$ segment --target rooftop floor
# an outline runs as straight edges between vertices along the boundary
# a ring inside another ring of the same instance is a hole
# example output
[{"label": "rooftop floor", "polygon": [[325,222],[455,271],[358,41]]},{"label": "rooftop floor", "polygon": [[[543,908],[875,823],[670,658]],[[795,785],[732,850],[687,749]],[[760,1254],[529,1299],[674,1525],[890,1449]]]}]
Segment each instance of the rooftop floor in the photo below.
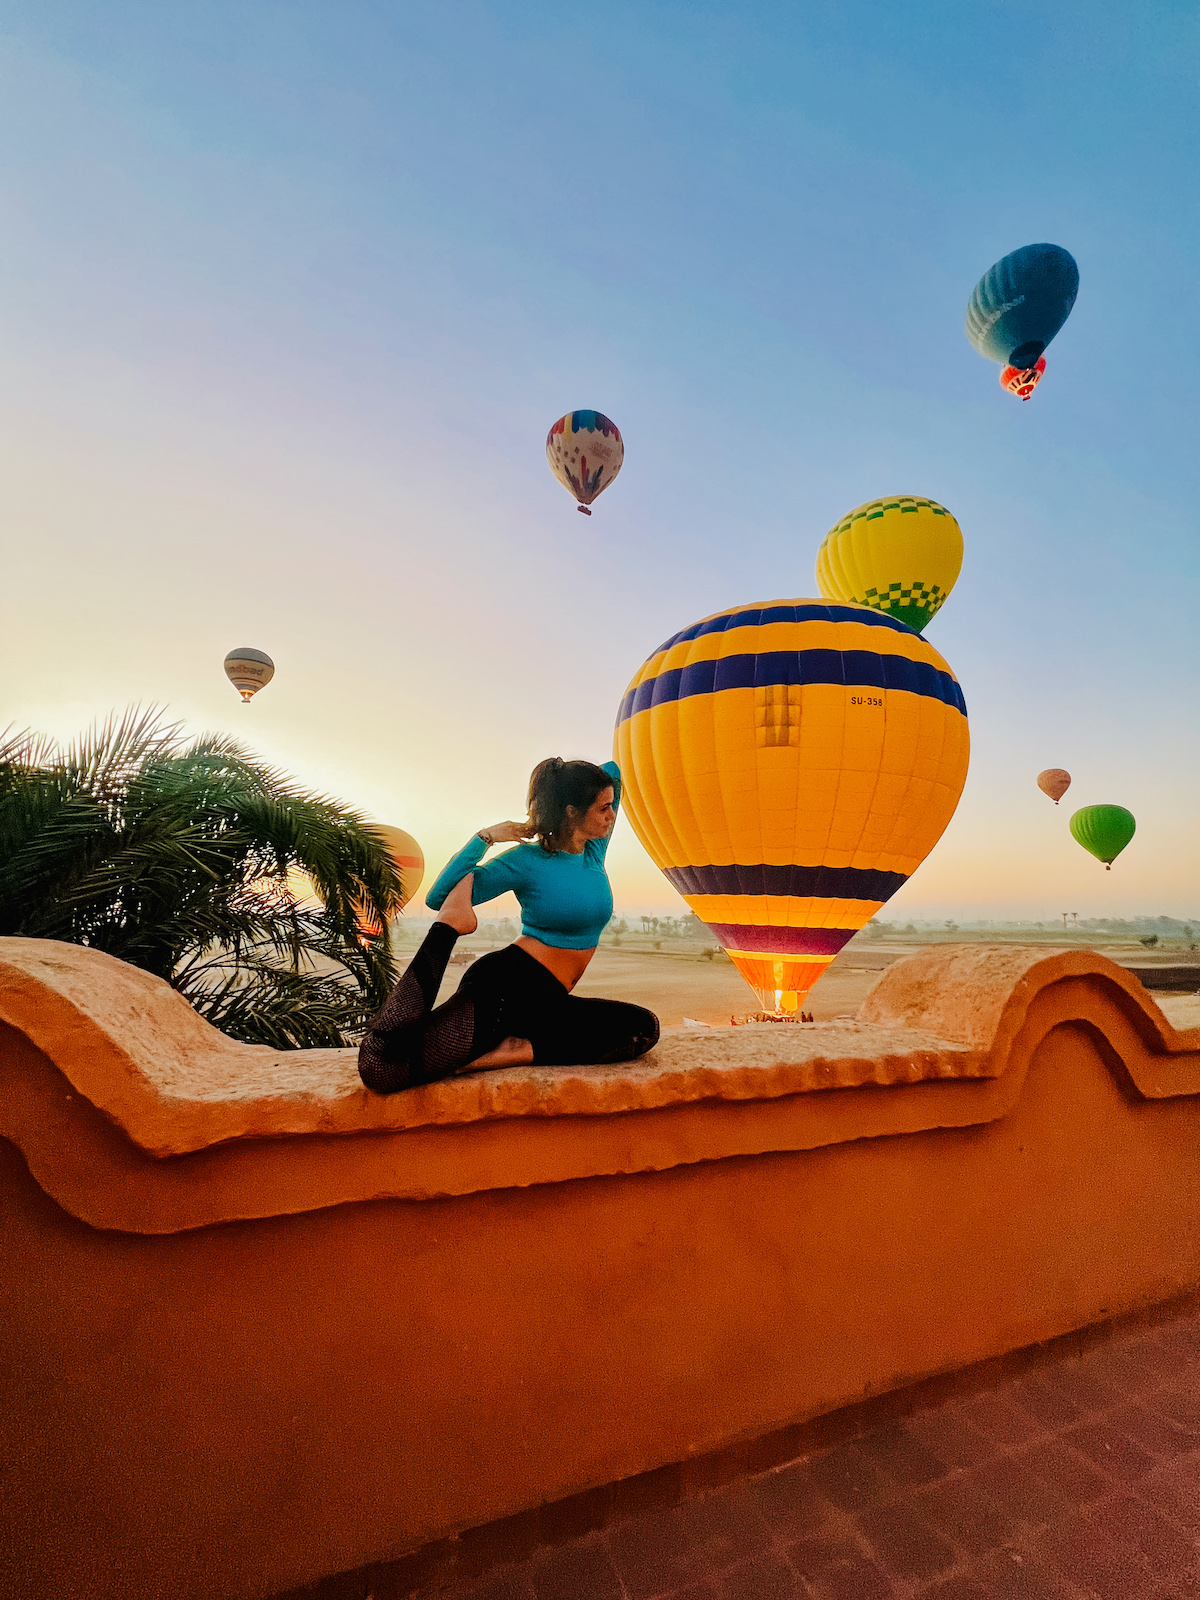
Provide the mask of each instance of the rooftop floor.
[{"label": "rooftop floor", "polygon": [[[866,1423],[855,1435],[774,1470],[671,1508],[645,1513],[440,1594],[440,1600],[919,1600],[1177,1600],[1200,1595],[1200,1310],[1193,1307],[1160,1326],[1131,1325],[1082,1355],[1063,1348],[1020,1374],[882,1425]],[[378,1600],[392,1591],[371,1586]]]}]

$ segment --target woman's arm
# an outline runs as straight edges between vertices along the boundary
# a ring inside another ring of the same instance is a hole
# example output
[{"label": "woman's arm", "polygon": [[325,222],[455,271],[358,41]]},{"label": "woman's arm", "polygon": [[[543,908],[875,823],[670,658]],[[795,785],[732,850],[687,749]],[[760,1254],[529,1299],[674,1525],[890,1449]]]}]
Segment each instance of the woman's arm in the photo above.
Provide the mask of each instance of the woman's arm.
[{"label": "woman's arm", "polygon": [[482,904],[510,890],[516,891],[525,878],[519,850],[509,851],[483,866],[478,865],[492,843],[494,834],[500,834],[502,842],[517,835],[509,830],[517,825],[500,824],[475,836],[446,865],[427,894],[426,905],[432,910],[440,910],[447,896],[457,883],[469,873],[473,873],[472,904]]},{"label": "woman's arm", "polygon": [[[601,768],[612,780],[614,793],[613,804],[614,813],[618,810],[621,796],[621,778],[619,766],[613,760],[603,764]],[[604,861],[611,835],[607,838],[591,840],[586,847],[594,860]]]},{"label": "woman's arm", "polygon": [[622,781],[619,767],[616,762],[611,760],[602,764],[601,769],[611,778],[614,790],[613,808],[616,812],[619,808],[622,790]]}]

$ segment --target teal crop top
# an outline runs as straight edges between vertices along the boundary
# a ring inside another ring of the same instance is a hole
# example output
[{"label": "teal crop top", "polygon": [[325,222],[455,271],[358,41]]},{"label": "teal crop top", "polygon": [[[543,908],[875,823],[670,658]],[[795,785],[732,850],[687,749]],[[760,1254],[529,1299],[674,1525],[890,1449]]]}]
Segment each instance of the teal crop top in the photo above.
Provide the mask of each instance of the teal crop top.
[{"label": "teal crop top", "polygon": [[[514,892],[522,908],[522,934],[551,946],[568,949],[591,949],[599,944],[600,935],[613,913],[613,901],[604,863],[609,839],[589,840],[580,854],[546,852],[539,843],[522,843],[483,866],[479,864],[489,845],[477,834],[444,868],[427,895],[426,905],[439,911],[454,885],[473,871],[472,903],[478,906],[510,890]],[[601,769],[612,778],[615,808],[619,803],[621,788],[619,767],[610,761]]]}]

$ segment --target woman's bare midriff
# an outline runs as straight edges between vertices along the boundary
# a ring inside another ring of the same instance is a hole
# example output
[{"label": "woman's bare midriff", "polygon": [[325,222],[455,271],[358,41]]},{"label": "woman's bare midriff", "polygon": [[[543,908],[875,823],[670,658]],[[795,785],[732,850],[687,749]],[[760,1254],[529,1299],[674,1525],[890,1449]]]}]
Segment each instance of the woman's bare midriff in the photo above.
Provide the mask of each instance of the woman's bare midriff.
[{"label": "woman's bare midriff", "polygon": [[585,971],[595,952],[595,947],[587,949],[567,949],[548,945],[530,937],[522,935],[515,942],[517,946],[525,950],[545,967],[569,990],[573,989]]}]

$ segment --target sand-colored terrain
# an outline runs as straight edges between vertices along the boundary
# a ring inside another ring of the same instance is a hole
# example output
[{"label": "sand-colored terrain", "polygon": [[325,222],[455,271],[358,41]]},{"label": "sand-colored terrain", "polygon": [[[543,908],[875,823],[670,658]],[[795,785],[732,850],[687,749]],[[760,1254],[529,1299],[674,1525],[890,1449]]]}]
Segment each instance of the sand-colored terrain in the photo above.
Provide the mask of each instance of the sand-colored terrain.
[{"label": "sand-colored terrain", "polygon": [[[662,950],[601,946],[575,992],[581,995],[627,1000],[653,1009],[665,1028],[683,1025],[685,1018],[714,1025],[728,1025],[732,1018],[742,1021],[758,1007],[755,996],[723,953],[710,959],[699,953],[699,946],[665,946]],[[879,950],[848,950],[834,962],[812,994],[806,1007],[819,1021],[853,1014],[886,968],[902,954],[913,952],[916,945]],[[484,953],[488,946],[473,947],[474,941],[462,941],[438,995],[443,1002],[456,988],[469,958]]]},{"label": "sand-colored terrain", "polygon": [[[755,997],[723,952],[707,958],[701,945],[680,940],[663,940],[657,951],[650,939],[628,938],[619,947],[605,942],[597,952],[575,993],[628,1000],[655,1011],[665,1029],[681,1026],[686,1019],[716,1026],[744,1020],[757,1009]],[[851,941],[811,992],[804,1008],[820,1022],[854,1015],[884,971],[896,960],[945,939],[883,940],[869,936]],[[1093,948],[1121,964],[1148,966],[1196,959],[1186,952],[1149,952],[1136,944],[1098,943],[1091,945],[1082,940],[1045,938],[1046,947]],[[441,1002],[454,992],[467,964],[496,945],[480,937],[461,940],[438,996]],[[1177,1027],[1200,1025],[1200,996],[1156,992],[1154,998]],[[977,942],[979,935],[958,934],[952,942]],[[1042,940],[1028,939],[1017,942],[1039,944]]]},{"label": "sand-colored terrain", "polygon": [[[655,1011],[664,1027],[679,1026],[686,1019],[717,1025],[743,1019],[757,1009],[758,1001],[729,959],[720,956],[712,960],[684,955],[632,952],[600,948],[575,992],[583,995],[603,995],[644,1005]],[[870,952],[834,962],[810,995],[805,1009],[822,1022],[855,1013],[895,955]]]},{"label": "sand-colored terrain", "polygon": [[1151,997],[1164,1013],[1173,1026],[1180,1030],[1196,1027],[1200,1027],[1200,994],[1190,995],[1156,992],[1152,992]]}]

